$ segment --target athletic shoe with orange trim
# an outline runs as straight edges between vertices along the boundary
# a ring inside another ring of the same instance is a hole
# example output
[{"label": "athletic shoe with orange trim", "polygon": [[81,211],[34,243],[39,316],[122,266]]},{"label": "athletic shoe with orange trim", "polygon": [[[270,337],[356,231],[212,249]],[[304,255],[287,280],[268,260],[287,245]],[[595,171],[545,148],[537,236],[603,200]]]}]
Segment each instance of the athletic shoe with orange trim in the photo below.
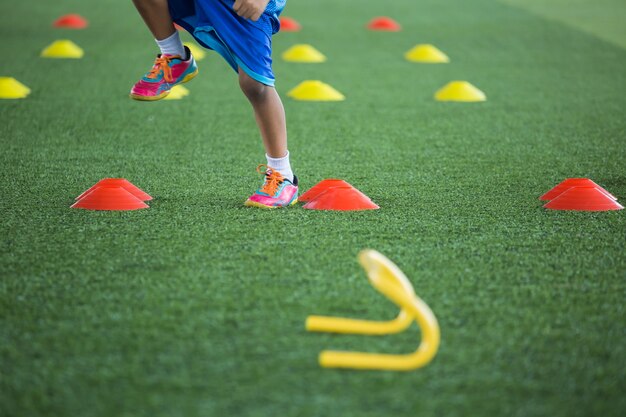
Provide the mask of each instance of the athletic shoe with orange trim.
[{"label": "athletic shoe with orange trim", "polygon": [[262,164],[257,167],[257,172],[265,175],[265,180],[263,185],[244,203],[246,206],[255,207],[266,209],[272,209],[290,206],[297,203],[298,191],[298,181],[296,176],[292,182],[285,178],[277,171],[266,165]]},{"label": "athletic shoe with orange trim", "polygon": [[195,77],[198,72],[198,68],[189,48],[185,46],[186,55],[189,57],[186,61],[179,55],[175,55],[159,54],[156,59],[153,68],[133,86],[130,93],[130,97],[137,100],[148,101],[158,100],[166,97],[173,86],[189,81]]}]

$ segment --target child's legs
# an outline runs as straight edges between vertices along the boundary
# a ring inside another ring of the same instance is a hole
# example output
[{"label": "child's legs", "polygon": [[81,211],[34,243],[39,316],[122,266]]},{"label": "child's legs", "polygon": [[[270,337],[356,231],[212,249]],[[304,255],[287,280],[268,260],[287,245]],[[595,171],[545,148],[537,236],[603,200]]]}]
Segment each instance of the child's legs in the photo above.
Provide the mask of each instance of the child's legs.
[{"label": "child's legs", "polygon": [[168,0],[132,0],[135,6],[153,35],[158,40],[165,39],[171,36],[175,31],[168,7]]},{"label": "child's legs", "polygon": [[278,94],[274,88],[263,84],[253,79],[249,76],[239,67],[239,82],[241,88],[253,107],[256,119],[263,141],[267,155],[273,158],[281,158],[287,155],[287,137],[285,113],[282,103]]}]

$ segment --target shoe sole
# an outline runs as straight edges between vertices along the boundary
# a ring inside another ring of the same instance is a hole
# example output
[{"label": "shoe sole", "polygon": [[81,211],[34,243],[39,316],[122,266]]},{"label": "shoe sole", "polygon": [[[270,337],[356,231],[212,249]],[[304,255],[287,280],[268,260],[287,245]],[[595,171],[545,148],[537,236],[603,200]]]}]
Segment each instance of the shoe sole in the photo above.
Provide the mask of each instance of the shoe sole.
[{"label": "shoe sole", "polygon": [[253,207],[270,210],[275,209],[283,208],[295,205],[298,201],[297,197],[293,201],[286,206],[267,206],[260,203],[248,200],[243,204],[248,207]]},{"label": "shoe sole", "polygon": [[[162,99],[169,95],[170,91],[171,90],[163,91],[160,95],[152,96],[147,96],[131,94],[129,95],[132,99],[140,101],[157,101]],[[183,84],[193,79],[198,73],[198,67],[195,71],[185,76],[182,81],[173,85],[173,86]]]}]

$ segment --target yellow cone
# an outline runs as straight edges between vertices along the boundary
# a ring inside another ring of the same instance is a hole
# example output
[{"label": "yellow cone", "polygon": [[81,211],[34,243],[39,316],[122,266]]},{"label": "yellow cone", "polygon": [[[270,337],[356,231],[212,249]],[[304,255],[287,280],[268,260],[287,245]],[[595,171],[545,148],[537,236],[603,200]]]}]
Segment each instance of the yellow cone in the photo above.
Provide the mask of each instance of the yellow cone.
[{"label": "yellow cone", "polygon": [[420,44],[405,53],[405,58],[410,61],[414,62],[425,63],[446,63],[450,62],[449,57],[444,53],[434,46],[430,44]]},{"label": "yellow cone", "polygon": [[71,58],[75,59],[82,58],[84,54],[83,50],[73,42],[69,40],[57,40],[50,45],[41,52],[41,57],[52,58]]},{"label": "yellow cone", "polygon": [[176,85],[171,89],[169,94],[163,99],[168,100],[179,100],[183,98],[184,97],[189,95],[189,90],[185,87],[181,85]]},{"label": "yellow cone", "polygon": [[0,99],[18,99],[25,98],[31,91],[30,89],[15,79],[11,77],[0,77]]},{"label": "yellow cone", "polygon": [[452,81],[435,93],[435,99],[439,101],[477,102],[486,101],[487,99],[485,93],[480,90],[468,82],[464,81]]},{"label": "yellow cone", "polygon": [[326,57],[320,52],[316,49],[310,45],[306,44],[298,44],[293,46],[283,53],[282,56],[284,60],[289,62],[312,63],[320,63],[326,61]]},{"label": "yellow cone", "polygon": [[341,101],[345,100],[345,96],[329,85],[317,80],[308,80],[301,83],[290,91],[288,93],[289,96],[297,100],[310,101]]},{"label": "yellow cone", "polygon": [[205,58],[206,54],[204,50],[200,47],[194,43],[188,42],[184,43],[184,45],[188,47],[190,50],[193,56],[196,61],[199,61]]}]

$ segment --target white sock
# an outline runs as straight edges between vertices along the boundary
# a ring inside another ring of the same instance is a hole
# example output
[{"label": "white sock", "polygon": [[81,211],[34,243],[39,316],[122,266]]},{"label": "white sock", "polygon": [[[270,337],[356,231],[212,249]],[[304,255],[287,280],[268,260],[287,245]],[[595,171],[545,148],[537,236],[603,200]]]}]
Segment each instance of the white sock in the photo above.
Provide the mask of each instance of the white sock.
[{"label": "white sock", "polygon": [[186,54],[184,46],[180,38],[178,30],[177,30],[170,36],[162,40],[155,40],[160,49],[161,54],[176,55],[180,55],[183,59],[186,58]]},{"label": "white sock", "polygon": [[290,157],[288,150],[286,156],[279,158],[272,158],[266,154],[267,165],[277,171],[290,181],[294,181],[294,176],[290,164],[289,155]]}]

